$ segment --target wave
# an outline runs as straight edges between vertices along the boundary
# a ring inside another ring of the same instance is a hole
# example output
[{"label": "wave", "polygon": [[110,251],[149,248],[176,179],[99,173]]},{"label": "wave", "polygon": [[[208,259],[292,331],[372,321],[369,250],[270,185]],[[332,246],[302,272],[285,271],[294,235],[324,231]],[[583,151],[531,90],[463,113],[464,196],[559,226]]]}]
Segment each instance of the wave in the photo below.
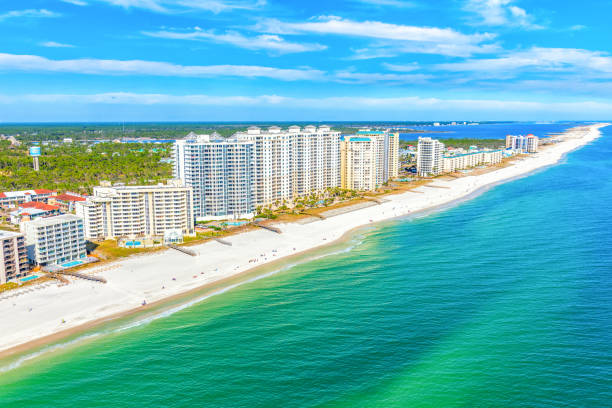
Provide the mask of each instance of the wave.
[{"label": "wave", "polygon": [[166,318],[215,296],[225,293],[242,285],[254,282],[288,270],[303,263],[315,261],[323,258],[350,252],[364,242],[364,236],[361,234],[355,237],[350,241],[351,245],[342,249],[314,256],[308,257],[299,261],[288,264],[280,268],[271,271],[219,289],[205,295],[198,297],[187,302],[160,312],[126,324],[114,329],[99,331],[80,336],[72,340],[45,347],[35,352],[25,355],[10,363],[4,366],[0,366],[0,373],[11,371],[34,359],[78,344],[82,342],[93,338],[110,335],[143,326],[159,319]]}]

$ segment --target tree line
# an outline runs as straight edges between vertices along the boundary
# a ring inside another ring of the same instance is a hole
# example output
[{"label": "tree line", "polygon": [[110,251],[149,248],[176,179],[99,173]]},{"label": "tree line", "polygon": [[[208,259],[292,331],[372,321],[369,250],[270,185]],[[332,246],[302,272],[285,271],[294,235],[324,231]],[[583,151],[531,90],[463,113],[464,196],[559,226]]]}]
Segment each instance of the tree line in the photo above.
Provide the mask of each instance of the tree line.
[{"label": "tree line", "polygon": [[102,143],[89,146],[80,144],[63,144],[52,146],[42,146],[42,154],[39,159],[40,171],[34,171],[32,158],[28,154],[28,146],[12,147],[8,141],[0,141],[0,191],[6,191],[36,188],[46,188],[56,190],[90,194],[93,187],[98,185],[103,180],[128,184],[152,184],[172,178],[172,165],[164,160],[170,158],[173,146],[167,144],[134,144]]}]

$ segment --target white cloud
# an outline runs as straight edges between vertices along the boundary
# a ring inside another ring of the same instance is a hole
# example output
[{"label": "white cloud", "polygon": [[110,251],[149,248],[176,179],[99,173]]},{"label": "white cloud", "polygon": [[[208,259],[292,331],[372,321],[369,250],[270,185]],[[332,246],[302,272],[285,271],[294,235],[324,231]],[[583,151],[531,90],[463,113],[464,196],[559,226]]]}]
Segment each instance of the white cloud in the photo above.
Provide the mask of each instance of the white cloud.
[{"label": "white cloud", "polygon": [[196,66],[181,65],[164,62],[133,60],[74,59],[64,60],[54,60],[39,56],[31,55],[20,55],[0,53],[0,71],[61,72],[100,75],[138,75],[161,76],[190,77],[221,77],[219,76],[253,78],[258,77],[271,78],[285,81],[308,80],[316,80],[324,78],[324,72],[309,68],[295,68],[287,69],[261,66],[245,65],[218,65]]},{"label": "white cloud", "polygon": [[265,31],[281,34],[294,34],[302,32],[307,32],[321,34],[333,34],[403,41],[434,42],[432,43],[447,41],[455,43],[470,44],[478,43],[493,39],[496,35],[487,33],[481,34],[466,35],[449,28],[424,27],[392,24],[375,21],[358,22],[333,16],[322,16],[313,21],[297,23],[282,22],[278,20],[271,19],[260,21],[258,28]]},{"label": "white cloud", "polygon": [[253,50],[265,50],[272,51],[279,54],[294,53],[323,50],[327,48],[326,46],[314,43],[301,43],[289,42],[285,40],[277,35],[260,35],[253,37],[247,37],[237,32],[230,31],[220,34],[209,31],[204,31],[197,29],[191,32],[160,31],[156,32],[143,32],[145,35],[158,38],[185,40],[210,40],[216,42],[230,44],[242,48]]},{"label": "white cloud", "polygon": [[472,12],[478,15],[480,19],[475,24],[491,26],[500,26],[504,25],[515,26],[532,29],[540,29],[544,27],[535,23],[534,17],[528,14],[526,10],[515,5],[515,0],[467,0],[465,7],[466,11]]},{"label": "white cloud", "polygon": [[453,115],[489,116],[494,115],[501,119],[528,117],[541,119],[552,116],[576,119],[584,117],[600,118],[612,116],[612,103],[588,100],[567,102],[485,99],[458,99],[424,98],[414,96],[394,97],[352,97],[348,96],[334,97],[300,98],[275,95],[243,96],[220,96],[200,94],[184,95],[152,94],[143,94],[122,92],[96,94],[46,94],[0,95],[0,104],[14,104],[19,102],[49,104],[107,104],[146,105],[242,106],[251,106],[260,108],[277,107],[296,109],[306,112],[329,110],[336,112],[340,110],[357,113],[368,112],[380,117],[380,114],[414,112],[440,118],[444,112],[453,112]]},{"label": "white cloud", "polygon": [[57,48],[72,48],[75,46],[74,45],[52,41],[45,41],[47,42],[42,42],[38,44],[42,46],[44,47]]},{"label": "white cloud", "polygon": [[382,82],[422,84],[432,77],[430,75],[420,74],[409,74],[387,73],[364,73],[348,71],[340,71],[335,73],[335,77],[339,82],[348,83],[367,83]]},{"label": "white cloud", "polygon": [[22,10],[15,10],[6,12],[0,15],[0,21],[12,18],[48,18],[59,17],[61,14],[45,9],[26,9]]},{"label": "white cloud", "polygon": [[13,101],[18,100],[22,100],[26,102],[43,103],[69,103],[112,104],[151,105],[222,105],[237,106],[263,104],[278,104],[284,102],[286,98],[273,95],[265,95],[252,97],[248,96],[222,96],[200,95],[180,95],[158,94],[141,94],[125,92],[109,92],[111,93],[91,94],[32,94],[16,97]]},{"label": "white cloud", "polygon": [[84,1],[80,0],[60,0],[63,2],[74,5],[80,6],[84,6],[88,5],[88,3]]},{"label": "white cloud", "polygon": [[226,11],[237,10],[252,10],[262,6],[267,2],[264,0],[96,0],[128,9],[131,8],[139,8],[155,12],[164,13],[174,13],[186,11],[210,11],[214,13],[218,13]]},{"label": "white cloud", "polygon": [[326,35],[339,35],[375,39],[384,43],[361,49],[355,54],[354,59],[376,58],[372,55],[381,54],[381,49],[390,48],[383,51],[383,55],[402,53],[421,53],[438,54],[454,56],[468,56],[475,53],[490,52],[498,46],[488,43],[495,38],[494,34],[487,33],[481,34],[464,34],[453,29],[447,28],[425,27],[393,24],[376,21],[366,21],[360,22],[333,16],[322,16],[306,22],[285,22],[274,19],[261,20],[254,28],[265,33],[284,34],[288,35],[308,33]]},{"label": "white cloud", "polygon": [[399,64],[383,63],[382,65],[388,70],[398,72],[409,72],[417,70],[421,67],[420,66],[417,62],[411,62],[413,63],[403,64]]},{"label": "white cloud", "polygon": [[546,48],[534,47],[528,50],[512,52],[498,58],[488,59],[471,59],[463,62],[440,64],[436,66],[436,69],[459,72],[479,72],[493,74],[501,74],[505,76],[512,76],[524,71],[535,72],[578,72],[584,75],[595,74],[612,74],[612,57],[608,54],[603,52],[580,49],[558,48]]},{"label": "white cloud", "polygon": [[579,31],[583,30],[587,28],[585,25],[578,24],[570,27],[570,30],[573,31]]},{"label": "white cloud", "polygon": [[354,54],[346,59],[353,60],[363,60],[380,58],[384,58],[395,57],[400,53],[397,48],[392,47],[383,45],[379,45],[378,47],[369,47],[358,49],[352,50]]},{"label": "white cloud", "polygon": [[95,75],[131,75],[181,77],[226,77],[269,78],[284,81],[332,81],[346,83],[362,83],[385,82],[410,83],[423,82],[431,77],[421,74],[376,73],[361,73],[348,70],[329,73],[308,67],[288,68],[290,69],[261,66],[241,65],[215,65],[197,66],[181,65],[164,62],[137,60],[108,60],[83,58],[79,59],[54,60],[34,55],[21,55],[0,53],[0,72],[5,71],[68,73]]},{"label": "white cloud", "polygon": [[378,6],[385,6],[401,8],[410,8],[418,6],[414,1],[396,0],[354,0],[361,3],[363,3]]}]

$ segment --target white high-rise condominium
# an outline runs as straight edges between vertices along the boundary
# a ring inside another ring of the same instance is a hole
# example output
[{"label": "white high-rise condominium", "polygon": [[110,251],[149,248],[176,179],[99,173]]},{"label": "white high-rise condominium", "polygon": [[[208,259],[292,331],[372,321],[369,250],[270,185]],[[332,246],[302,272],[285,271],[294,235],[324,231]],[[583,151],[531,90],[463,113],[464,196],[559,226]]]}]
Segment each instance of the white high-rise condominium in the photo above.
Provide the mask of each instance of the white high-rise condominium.
[{"label": "white high-rise condominium", "polygon": [[83,218],[86,237],[90,239],[110,239],[120,237],[162,237],[167,230],[179,230],[185,235],[194,235],[193,205],[191,188],[187,187],[179,180],[170,180],[166,185],[162,184],[149,186],[102,186],[94,187],[93,195],[86,200],[76,203],[76,214]]},{"label": "white high-rise condominium", "polygon": [[357,190],[373,190],[377,188],[376,178],[376,156],[375,141],[368,137],[358,136],[351,137],[347,136],[341,142],[341,187],[346,189]]},{"label": "white high-rise condominium", "polygon": [[265,130],[255,127],[251,127],[245,132],[239,132],[235,136],[238,140],[253,142],[253,184],[254,202],[256,206],[265,206],[290,201],[297,197],[304,196],[313,192],[319,192],[331,187],[338,187],[340,183],[340,132],[333,131],[327,126],[307,126],[302,129],[297,126],[292,126],[285,130],[278,127],[273,126]]},{"label": "white high-rise condominium", "polygon": [[250,141],[240,140],[234,137],[223,139],[217,135],[197,135],[191,132],[185,139],[176,141],[174,148],[174,168],[175,176],[193,189],[193,213],[197,220],[253,218],[255,207],[253,197],[253,159],[254,143]]},{"label": "white high-rise condominium", "polygon": [[82,218],[69,214],[62,215],[44,218],[39,218],[35,220],[25,222],[21,224],[21,230],[25,235],[25,242],[27,250],[27,255],[31,263],[40,266],[53,265],[80,259],[86,257],[86,249]]},{"label": "white high-rise condominium", "polygon": [[521,153],[535,153],[538,151],[539,139],[538,137],[532,134],[525,136],[521,135],[517,136],[513,135],[506,135],[506,148],[512,149]]},{"label": "white high-rise condominium", "polygon": [[424,177],[438,175],[443,171],[443,158],[444,144],[437,140],[429,137],[419,137],[418,141],[417,158],[417,172],[419,176]]},{"label": "white high-rise condominium", "polygon": [[373,190],[379,187],[392,178],[398,176],[399,170],[399,134],[381,131],[361,130],[354,136],[347,136],[341,143],[341,187],[358,190]]}]

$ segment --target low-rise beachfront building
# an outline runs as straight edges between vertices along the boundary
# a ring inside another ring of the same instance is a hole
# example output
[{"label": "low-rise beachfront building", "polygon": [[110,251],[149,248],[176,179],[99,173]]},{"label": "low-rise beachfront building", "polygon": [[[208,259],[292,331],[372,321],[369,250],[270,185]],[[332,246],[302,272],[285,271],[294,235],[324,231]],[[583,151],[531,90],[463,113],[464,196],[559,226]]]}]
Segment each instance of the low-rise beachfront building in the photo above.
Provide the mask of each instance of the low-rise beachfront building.
[{"label": "low-rise beachfront building", "polygon": [[0,284],[26,276],[30,270],[25,243],[25,238],[23,234],[14,232],[0,230]]},{"label": "low-rise beachfront building", "polygon": [[32,201],[38,201],[46,203],[49,198],[57,194],[57,192],[52,190],[44,189],[31,189],[33,190],[28,190],[5,192],[0,192],[0,206],[8,208],[14,208],[21,204]]},{"label": "low-rise beachfront building", "polygon": [[174,173],[176,178],[182,180],[185,184],[193,189],[193,212],[195,219],[199,221],[233,219],[249,219],[254,217],[255,208],[254,197],[254,165],[253,160],[254,142],[246,140],[240,140],[234,137],[224,139],[217,135],[197,135],[191,132],[185,139],[176,141],[174,148]]},{"label": "low-rise beachfront building", "polygon": [[417,151],[417,174],[421,177],[435,176],[440,174],[444,171],[443,154],[445,145],[438,140],[427,137],[419,137]]},{"label": "low-rise beachfront building", "polygon": [[264,130],[254,126],[248,128],[246,132],[239,132],[234,135],[238,140],[253,142],[253,190],[255,206],[266,206],[293,200],[314,192],[321,192],[328,188],[340,186],[340,132],[332,131],[330,126],[306,126],[302,129],[298,126],[290,126],[287,130],[274,126]]},{"label": "low-rise beachfront building", "polygon": [[180,229],[185,235],[195,235],[192,189],[186,186],[179,180],[171,180],[166,184],[161,184],[150,186],[114,186],[106,185],[94,187],[93,195],[86,200],[76,203],[76,214],[83,219],[86,238],[94,240],[111,239],[122,237],[163,237],[166,230]]},{"label": "low-rise beachfront building", "polygon": [[495,150],[493,151],[480,151],[443,157],[443,172],[448,173],[483,165],[490,165],[500,163],[502,160],[503,154],[502,150]]},{"label": "low-rise beachfront building", "polygon": [[506,149],[510,149],[515,151],[519,153],[535,153],[538,151],[539,143],[539,137],[530,134],[526,136],[520,135],[506,135]]},{"label": "low-rise beachfront building", "polygon": [[64,193],[56,196],[53,196],[48,199],[48,203],[54,205],[58,206],[63,213],[73,212],[75,209],[76,203],[86,201],[86,196],[75,193],[69,192]]},{"label": "low-rise beachfront building", "polygon": [[10,213],[10,217],[11,223],[17,225],[23,222],[42,217],[46,217],[60,214],[60,207],[37,201],[30,201],[18,205],[18,208]]},{"label": "low-rise beachfront building", "polygon": [[399,134],[382,131],[361,130],[352,136],[346,136],[341,139],[340,146],[341,186],[343,188],[358,190],[373,190],[380,187],[390,179],[399,176]]},{"label": "low-rise beachfront building", "polygon": [[71,214],[62,215],[38,219],[22,223],[21,230],[25,237],[25,243],[27,251],[27,256],[31,264],[42,266],[46,266],[66,263],[72,261],[83,259],[87,257],[84,231],[82,218]]}]

